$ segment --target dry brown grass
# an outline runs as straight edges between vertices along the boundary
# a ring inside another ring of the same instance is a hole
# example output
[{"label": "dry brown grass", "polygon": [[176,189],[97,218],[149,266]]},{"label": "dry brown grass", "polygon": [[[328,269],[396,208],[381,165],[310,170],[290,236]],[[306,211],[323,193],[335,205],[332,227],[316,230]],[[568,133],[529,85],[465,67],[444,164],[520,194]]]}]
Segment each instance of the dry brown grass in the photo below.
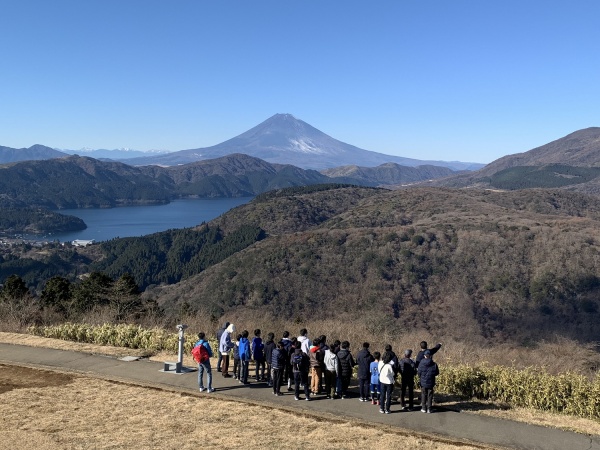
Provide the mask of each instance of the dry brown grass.
[{"label": "dry brown grass", "polygon": [[13,388],[0,394],[0,412],[1,418],[0,449],[26,448],[59,449],[150,449],[245,448],[251,445],[263,448],[303,448],[310,442],[318,443],[321,448],[341,449],[376,448],[395,448],[399,438],[406,447],[430,450],[484,448],[459,443],[455,445],[431,438],[403,435],[376,427],[368,427],[347,422],[343,423],[331,422],[276,409],[220,399],[140,387],[81,376],[13,366],[0,366],[0,386]]}]

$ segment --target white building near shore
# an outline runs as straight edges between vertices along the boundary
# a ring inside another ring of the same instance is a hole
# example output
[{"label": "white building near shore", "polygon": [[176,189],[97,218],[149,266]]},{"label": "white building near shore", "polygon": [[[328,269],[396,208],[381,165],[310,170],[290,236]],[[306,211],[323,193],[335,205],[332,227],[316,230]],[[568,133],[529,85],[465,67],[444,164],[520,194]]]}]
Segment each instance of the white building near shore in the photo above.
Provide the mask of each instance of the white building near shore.
[{"label": "white building near shore", "polygon": [[85,240],[77,239],[72,241],[72,245],[78,247],[86,247],[86,246],[94,244],[95,240]]}]

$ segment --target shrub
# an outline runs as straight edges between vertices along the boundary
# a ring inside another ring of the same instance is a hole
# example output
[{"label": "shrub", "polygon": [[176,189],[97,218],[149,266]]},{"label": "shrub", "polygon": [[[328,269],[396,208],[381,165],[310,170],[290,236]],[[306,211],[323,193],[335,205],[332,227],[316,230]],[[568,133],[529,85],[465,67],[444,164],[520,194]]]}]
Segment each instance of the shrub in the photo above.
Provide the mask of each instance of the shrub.
[{"label": "shrub", "polygon": [[478,367],[460,365],[452,367],[445,367],[441,369],[437,382],[437,391],[469,398],[473,398],[504,402],[514,407],[522,407],[554,412],[571,414],[576,416],[594,419],[600,418],[600,377],[596,376],[593,380],[572,372],[568,372],[556,375],[550,375],[542,368],[529,368],[522,370],[504,366]]},{"label": "shrub", "polygon": [[[61,325],[51,326],[33,326],[28,328],[29,334],[51,338],[94,344],[147,350],[151,352],[166,351],[174,353],[178,353],[178,332],[169,332],[161,328],[145,329],[140,326],[124,324],[110,324],[106,323],[100,326],[86,324],[66,323]],[[189,354],[196,339],[194,335],[187,334],[184,346],[185,352]],[[217,345],[215,340],[208,339],[211,346],[216,353]]]}]

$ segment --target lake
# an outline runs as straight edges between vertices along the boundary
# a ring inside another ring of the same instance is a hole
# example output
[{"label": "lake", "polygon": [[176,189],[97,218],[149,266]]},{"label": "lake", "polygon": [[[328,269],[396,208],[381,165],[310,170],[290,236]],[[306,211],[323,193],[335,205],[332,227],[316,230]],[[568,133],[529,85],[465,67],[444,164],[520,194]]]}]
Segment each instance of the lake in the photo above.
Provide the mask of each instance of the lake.
[{"label": "lake", "polygon": [[141,236],[171,229],[193,227],[205,221],[209,221],[237,206],[244,204],[250,201],[253,197],[245,197],[241,198],[203,199],[187,199],[175,200],[168,204],[148,206],[134,206],[111,208],[69,209],[57,210],[60,214],[71,215],[81,218],[89,228],[80,231],[33,236],[29,235],[24,237],[32,239],[40,239],[52,241],[69,242],[76,239],[102,241],[118,237],[130,237]]}]

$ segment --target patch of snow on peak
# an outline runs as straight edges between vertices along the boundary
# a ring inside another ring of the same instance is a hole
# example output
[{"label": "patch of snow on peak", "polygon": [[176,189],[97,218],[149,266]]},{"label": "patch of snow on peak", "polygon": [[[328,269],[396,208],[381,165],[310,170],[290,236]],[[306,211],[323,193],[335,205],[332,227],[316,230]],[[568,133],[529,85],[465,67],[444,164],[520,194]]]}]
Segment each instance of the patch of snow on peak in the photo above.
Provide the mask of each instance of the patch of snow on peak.
[{"label": "patch of snow on peak", "polygon": [[288,140],[291,144],[292,150],[300,153],[313,154],[324,154],[327,153],[320,148],[315,146],[310,140],[298,139],[299,140],[293,139]]}]

